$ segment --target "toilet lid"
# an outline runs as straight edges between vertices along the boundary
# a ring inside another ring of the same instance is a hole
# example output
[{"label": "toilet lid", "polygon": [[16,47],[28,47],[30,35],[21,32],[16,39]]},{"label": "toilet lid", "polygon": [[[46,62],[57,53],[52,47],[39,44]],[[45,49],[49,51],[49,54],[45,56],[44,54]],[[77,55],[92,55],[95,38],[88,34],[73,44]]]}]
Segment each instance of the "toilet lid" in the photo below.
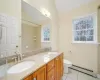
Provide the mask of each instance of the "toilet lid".
[{"label": "toilet lid", "polygon": [[64,63],[67,64],[71,64],[71,65],[73,64],[69,61],[65,59],[64,58]]}]

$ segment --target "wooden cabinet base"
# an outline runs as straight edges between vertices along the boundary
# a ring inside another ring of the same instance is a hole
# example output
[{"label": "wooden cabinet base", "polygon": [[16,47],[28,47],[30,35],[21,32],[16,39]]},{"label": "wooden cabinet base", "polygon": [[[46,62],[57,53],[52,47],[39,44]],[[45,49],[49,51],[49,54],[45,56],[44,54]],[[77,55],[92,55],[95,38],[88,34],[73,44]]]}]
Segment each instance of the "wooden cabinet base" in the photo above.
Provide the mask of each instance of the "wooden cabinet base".
[{"label": "wooden cabinet base", "polygon": [[39,69],[34,73],[25,78],[24,80],[61,80],[61,79],[63,75],[63,53],[57,57],[53,60],[48,63]]}]

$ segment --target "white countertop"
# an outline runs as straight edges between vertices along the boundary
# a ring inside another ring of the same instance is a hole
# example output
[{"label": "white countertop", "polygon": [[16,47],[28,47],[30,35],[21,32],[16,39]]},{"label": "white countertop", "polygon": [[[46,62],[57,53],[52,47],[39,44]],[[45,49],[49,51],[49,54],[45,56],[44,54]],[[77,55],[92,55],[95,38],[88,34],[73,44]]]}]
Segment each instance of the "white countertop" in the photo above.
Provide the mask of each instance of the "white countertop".
[{"label": "white countertop", "polygon": [[22,73],[17,74],[15,75],[16,74],[11,74],[7,75],[7,80],[21,80],[26,77],[32,73],[33,73],[38,69],[49,62],[50,61],[52,60],[61,54],[62,53],[56,52],[47,52],[43,53],[40,53],[26,58],[22,60],[25,61],[30,61],[30,60],[35,62],[35,64],[31,69],[27,70]]}]

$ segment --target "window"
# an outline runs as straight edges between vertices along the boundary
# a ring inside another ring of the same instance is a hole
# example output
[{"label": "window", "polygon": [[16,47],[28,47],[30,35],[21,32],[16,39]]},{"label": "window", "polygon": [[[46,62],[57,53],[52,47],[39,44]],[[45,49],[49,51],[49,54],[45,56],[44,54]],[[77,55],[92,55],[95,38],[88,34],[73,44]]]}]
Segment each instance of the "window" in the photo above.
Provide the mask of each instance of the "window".
[{"label": "window", "polygon": [[73,20],[73,42],[76,43],[93,43],[97,42],[97,37],[96,39],[97,34],[95,33],[97,33],[96,29],[97,25],[96,21],[97,23],[96,19],[96,15],[94,14],[91,15],[83,17]]},{"label": "window", "polygon": [[50,25],[48,24],[49,25],[45,25],[42,27],[42,31],[41,40],[43,42],[50,42]]}]

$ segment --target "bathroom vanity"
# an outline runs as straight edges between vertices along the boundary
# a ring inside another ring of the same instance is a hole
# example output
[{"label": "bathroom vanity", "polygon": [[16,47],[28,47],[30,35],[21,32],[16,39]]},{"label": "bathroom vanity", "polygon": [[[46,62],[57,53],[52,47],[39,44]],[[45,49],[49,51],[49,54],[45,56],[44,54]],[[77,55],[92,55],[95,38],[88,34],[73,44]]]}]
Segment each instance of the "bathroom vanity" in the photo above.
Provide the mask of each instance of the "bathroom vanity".
[{"label": "bathroom vanity", "polygon": [[61,80],[61,79],[63,75],[63,54],[60,54],[60,55],[56,57],[56,58],[52,60],[42,67],[37,70],[33,73],[25,78],[24,80]]},{"label": "bathroom vanity", "polygon": [[[8,71],[7,76],[7,80],[61,80],[61,79],[63,75],[63,53],[55,52],[44,52],[46,53],[42,53],[35,55],[34,55],[30,57],[23,59],[23,62],[17,64],[17,65],[19,64],[23,65],[21,64],[26,63],[30,65],[29,63],[26,62],[30,62],[31,63],[33,60],[34,62],[33,66],[26,70],[22,69],[21,71],[22,66],[19,66],[18,69],[21,69],[18,71],[19,70],[15,71],[15,69],[14,69],[16,65],[11,67]],[[24,64],[24,67],[27,67],[27,65],[25,66]],[[17,69],[17,67],[15,68]]]}]

